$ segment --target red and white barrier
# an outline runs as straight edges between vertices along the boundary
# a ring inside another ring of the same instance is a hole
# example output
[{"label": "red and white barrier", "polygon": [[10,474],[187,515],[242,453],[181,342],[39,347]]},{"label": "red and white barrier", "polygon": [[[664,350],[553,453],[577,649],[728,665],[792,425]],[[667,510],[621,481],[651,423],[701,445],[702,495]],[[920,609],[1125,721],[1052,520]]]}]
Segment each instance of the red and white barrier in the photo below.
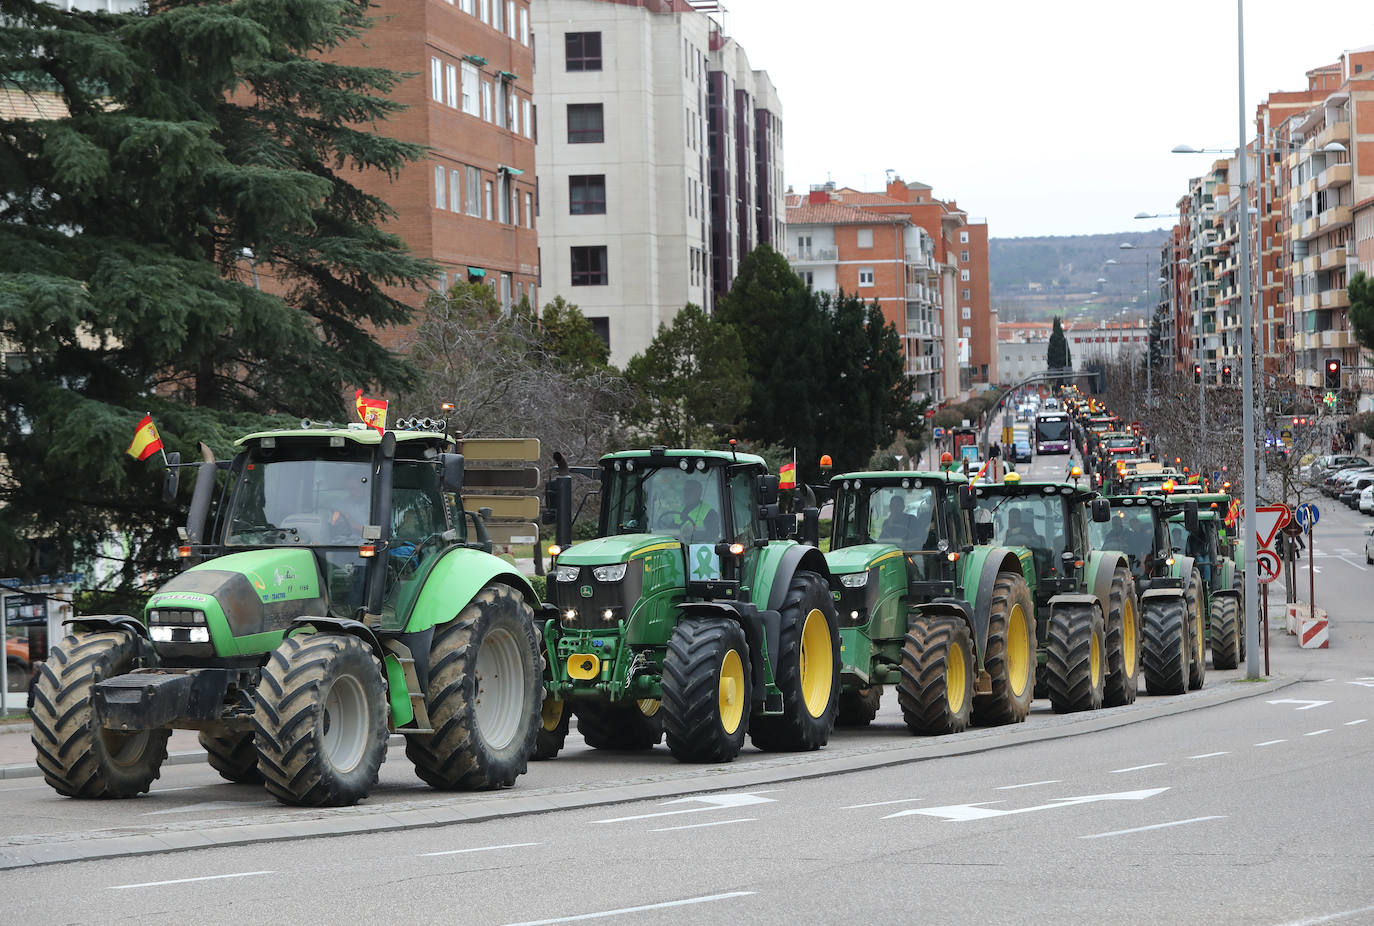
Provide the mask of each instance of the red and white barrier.
[{"label": "red and white barrier", "polygon": [[1298,627],[1299,644],[1301,648],[1329,648],[1329,623],[1327,613],[1323,608],[1315,608],[1313,612],[1302,615]]}]

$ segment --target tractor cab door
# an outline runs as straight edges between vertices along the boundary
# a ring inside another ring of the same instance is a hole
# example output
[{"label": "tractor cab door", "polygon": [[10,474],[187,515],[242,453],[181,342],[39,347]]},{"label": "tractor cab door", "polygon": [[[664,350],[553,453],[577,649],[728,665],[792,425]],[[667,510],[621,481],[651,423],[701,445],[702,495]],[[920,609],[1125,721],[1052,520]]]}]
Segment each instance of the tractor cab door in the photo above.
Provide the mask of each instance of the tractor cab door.
[{"label": "tractor cab door", "polygon": [[766,524],[760,516],[760,501],[758,494],[758,467],[732,466],[727,469],[727,530],[723,542],[744,546],[743,562],[739,578],[743,589],[753,589],[761,550],[754,541],[768,536]]},{"label": "tractor cab door", "polygon": [[440,468],[432,461],[399,459],[394,462],[391,492],[391,538],[383,564],[387,574],[383,604],[383,626],[387,627],[408,613],[418,595],[425,578],[449,543],[444,537],[448,524],[441,484]]}]

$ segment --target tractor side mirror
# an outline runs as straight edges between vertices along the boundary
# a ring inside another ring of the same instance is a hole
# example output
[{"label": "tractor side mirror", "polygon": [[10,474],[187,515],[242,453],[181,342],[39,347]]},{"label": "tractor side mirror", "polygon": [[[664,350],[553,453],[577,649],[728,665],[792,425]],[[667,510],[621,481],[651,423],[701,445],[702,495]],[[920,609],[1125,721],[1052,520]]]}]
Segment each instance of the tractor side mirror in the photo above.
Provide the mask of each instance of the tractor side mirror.
[{"label": "tractor side mirror", "polygon": [[994,536],[994,524],[990,521],[979,521],[974,524],[975,539],[979,545],[991,544]]},{"label": "tractor side mirror", "polygon": [[778,502],[780,476],[761,473],[757,478],[759,501],[762,506],[773,505]]},{"label": "tractor side mirror", "polygon": [[1185,504],[1184,513],[1184,521],[1186,529],[1190,533],[1196,533],[1200,528],[1200,524],[1197,501],[1190,501]]},{"label": "tractor side mirror", "polygon": [[1107,523],[1111,517],[1111,508],[1110,503],[1105,499],[1099,498],[1091,500],[1090,507],[1092,520],[1097,523]]},{"label": "tractor side mirror", "polygon": [[972,511],[976,506],[976,499],[973,491],[969,485],[962,485],[958,487],[958,504],[960,508],[966,511]]},{"label": "tractor side mirror", "polygon": [[179,465],[181,461],[180,452],[166,452],[166,469],[163,480],[162,497],[165,503],[170,504],[174,502],[179,486]]},{"label": "tractor side mirror", "polygon": [[460,492],[463,484],[464,476],[464,456],[459,453],[442,453],[440,457],[442,468],[442,489],[447,492]]}]

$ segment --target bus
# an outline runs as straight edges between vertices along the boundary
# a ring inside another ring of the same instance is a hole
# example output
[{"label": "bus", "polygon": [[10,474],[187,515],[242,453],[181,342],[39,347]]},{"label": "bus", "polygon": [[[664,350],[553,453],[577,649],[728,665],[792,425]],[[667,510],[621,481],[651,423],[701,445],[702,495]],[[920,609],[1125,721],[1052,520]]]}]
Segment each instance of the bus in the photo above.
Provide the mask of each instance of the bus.
[{"label": "bus", "polygon": [[1066,454],[1071,453],[1071,420],[1069,414],[1062,412],[1041,412],[1035,419],[1035,453]]}]

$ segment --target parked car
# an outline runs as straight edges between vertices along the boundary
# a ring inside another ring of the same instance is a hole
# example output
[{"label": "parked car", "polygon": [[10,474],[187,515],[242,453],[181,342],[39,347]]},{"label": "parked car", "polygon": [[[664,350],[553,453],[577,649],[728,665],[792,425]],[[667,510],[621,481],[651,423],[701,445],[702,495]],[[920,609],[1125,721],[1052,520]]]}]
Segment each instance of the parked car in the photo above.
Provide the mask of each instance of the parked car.
[{"label": "parked car", "polygon": [[1339,496],[1340,500],[1349,507],[1354,508],[1358,507],[1360,495],[1368,487],[1374,484],[1374,472],[1366,475],[1361,475],[1347,481]]},{"label": "parked car", "polygon": [[1324,479],[1340,470],[1355,467],[1367,467],[1371,465],[1369,460],[1362,457],[1349,455],[1326,455],[1319,457],[1303,470],[1303,476],[1310,485],[1321,485]]},{"label": "parked car", "polygon": [[1351,468],[1340,470],[1328,477],[1323,484],[1323,493],[1332,498],[1339,498],[1353,480],[1365,475],[1374,473],[1374,468],[1367,467]]},{"label": "parked car", "polygon": [[1366,560],[1367,564],[1374,563],[1374,528],[1370,528],[1365,531],[1366,538],[1365,547]]},{"label": "parked car", "polygon": [[1358,506],[1361,513],[1368,515],[1374,515],[1374,484],[1371,484],[1362,491],[1359,498]]}]

